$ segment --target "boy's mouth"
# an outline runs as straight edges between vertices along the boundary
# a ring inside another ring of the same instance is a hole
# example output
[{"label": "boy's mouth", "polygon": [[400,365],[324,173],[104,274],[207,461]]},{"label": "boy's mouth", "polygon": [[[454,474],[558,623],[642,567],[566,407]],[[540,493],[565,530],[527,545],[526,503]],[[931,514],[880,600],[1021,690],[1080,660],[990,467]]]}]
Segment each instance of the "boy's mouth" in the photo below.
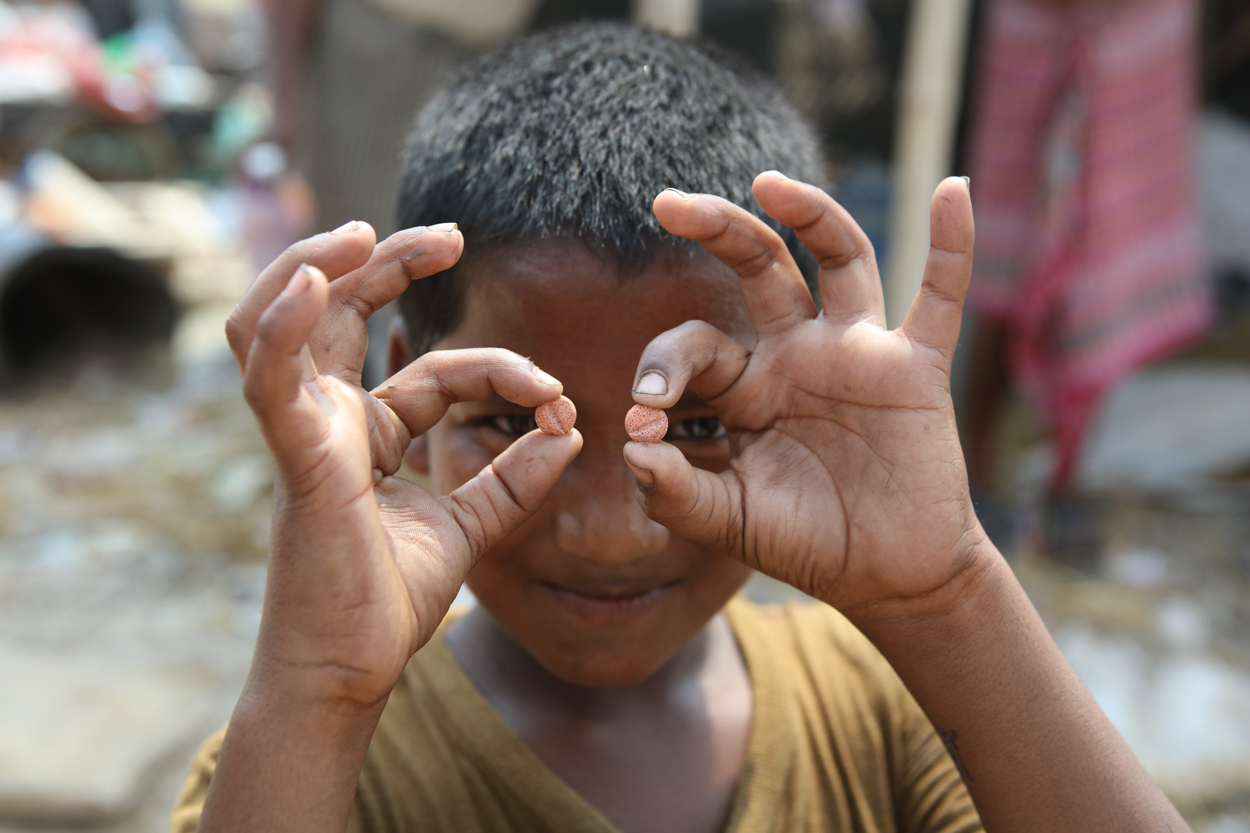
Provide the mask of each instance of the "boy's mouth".
[{"label": "boy's mouth", "polygon": [[640,617],[653,608],[678,582],[674,581],[655,587],[646,588],[628,587],[579,587],[576,591],[552,584],[547,585],[559,601],[576,616],[591,623],[603,625],[622,624]]}]

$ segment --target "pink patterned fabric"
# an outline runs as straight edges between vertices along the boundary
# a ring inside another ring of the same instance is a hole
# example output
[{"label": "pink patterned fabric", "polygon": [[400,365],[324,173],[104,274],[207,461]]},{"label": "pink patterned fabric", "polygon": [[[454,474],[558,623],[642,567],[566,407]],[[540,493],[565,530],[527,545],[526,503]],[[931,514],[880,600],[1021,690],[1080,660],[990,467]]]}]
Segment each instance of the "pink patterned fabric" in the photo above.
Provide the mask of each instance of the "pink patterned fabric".
[{"label": "pink patterned fabric", "polygon": [[1212,314],[1211,291],[1205,274],[1192,170],[1196,4],[1191,0],[1130,0],[1098,4],[1041,3],[1036,0],[990,0],[983,34],[970,146],[970,173],[978,229],[971,300],[977,312],[1006,326],[1011,344],[1010,366],[1016,383],[1050,419],[1057,450],[1056,486],[1066,485],[1073,473],[1091,416],[1103,393],[1137,367],[1185,346],[1204,333]]}]

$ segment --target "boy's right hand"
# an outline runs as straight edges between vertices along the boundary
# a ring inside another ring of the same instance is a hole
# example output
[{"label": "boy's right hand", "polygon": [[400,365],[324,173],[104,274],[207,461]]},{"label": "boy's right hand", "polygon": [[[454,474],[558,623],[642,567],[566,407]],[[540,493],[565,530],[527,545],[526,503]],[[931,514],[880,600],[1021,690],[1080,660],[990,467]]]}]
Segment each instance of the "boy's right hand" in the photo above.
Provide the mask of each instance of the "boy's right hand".
[{"label": "boy's right hand", "polygon": [[371,227],[358,223],[296,243],[262,273],[228,318],[227,337],[243,376],[244,392],[276,464],[275,503],[264,613],[250,682],[312,699],[369,706],[386,699],[411,655],[432,636],[471,567],[483,553],[533,513],[582,444],[578,432],[554,438],[535,431],[519,439],[472,480],[442,499],[409,482],[394,476],[410,441],[437,422],[453,402],[501,396],[522,406],[535,406],[560,396],[562,385],[525,359],[502,348],[437,352],[423,356],[370,393],[360,387],[370,314],[399,295],[411,281],[449,268],[460,256],[464,239],[454,227],[409,228],[376,245]]}]

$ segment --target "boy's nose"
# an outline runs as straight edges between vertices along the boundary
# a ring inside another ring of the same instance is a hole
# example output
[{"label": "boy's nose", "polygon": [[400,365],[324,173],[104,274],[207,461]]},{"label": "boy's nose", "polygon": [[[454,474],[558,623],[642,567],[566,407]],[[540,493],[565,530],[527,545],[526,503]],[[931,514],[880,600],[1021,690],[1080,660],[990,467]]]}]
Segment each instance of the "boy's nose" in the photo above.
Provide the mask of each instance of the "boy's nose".
[{"label": "boy's nose", "polygon": [[597,465],[584,465],[591,461],[579,460],[583,465],[572,482],[562,484],[564,493],[557,519],[557,543],[561,549],[572,554],[604,563],[622,564],[661,552],[668,545],[669,531],[646,516],[637,502],[632,474],[619,456],[611,463],[604,459]]}]

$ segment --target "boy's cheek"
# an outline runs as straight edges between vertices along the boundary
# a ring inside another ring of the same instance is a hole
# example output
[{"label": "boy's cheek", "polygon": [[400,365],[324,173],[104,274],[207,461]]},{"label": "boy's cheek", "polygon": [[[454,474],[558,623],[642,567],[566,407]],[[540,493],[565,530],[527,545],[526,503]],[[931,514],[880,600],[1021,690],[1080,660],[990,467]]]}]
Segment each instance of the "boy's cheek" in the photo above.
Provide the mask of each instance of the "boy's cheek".
[{"label": "boy's cheek", "polygon": [[430,474],[439,495],[446,495],[470,480],[494,460],[499,452],[485,446],[480,440],[480,431],[466,425],[455,426],[447,425],[446,420],[432,428],[427,434]]}]

